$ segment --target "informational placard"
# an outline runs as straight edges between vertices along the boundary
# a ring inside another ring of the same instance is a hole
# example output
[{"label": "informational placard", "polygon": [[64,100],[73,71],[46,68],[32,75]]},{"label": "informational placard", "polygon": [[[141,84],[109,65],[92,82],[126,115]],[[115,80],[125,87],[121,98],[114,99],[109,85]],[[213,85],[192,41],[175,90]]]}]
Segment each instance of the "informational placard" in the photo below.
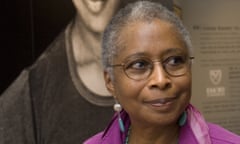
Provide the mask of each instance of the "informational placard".
[{"label": "informational placard", "polygon": [[193,66],[192,103],[198,107],[208,121],[219,124],[233,132],[240,134],[240,14],[240,0],[210,0],[204,1],[182,0],[182,18],[185,25],[190,32],[193,44],[193,54],[195,58],[193,62]]}]

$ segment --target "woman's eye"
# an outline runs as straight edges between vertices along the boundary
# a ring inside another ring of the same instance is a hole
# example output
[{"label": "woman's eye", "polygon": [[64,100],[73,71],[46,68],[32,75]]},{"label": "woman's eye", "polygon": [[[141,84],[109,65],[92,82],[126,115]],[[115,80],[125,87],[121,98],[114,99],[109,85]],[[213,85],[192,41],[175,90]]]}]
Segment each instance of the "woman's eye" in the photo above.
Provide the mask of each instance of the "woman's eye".
[{"label": "woman's eye", "polygon": [[127,69],[132,69],[141,70],[149,68],[150,64],[148,61],[144,60],[136,60],[132,62],[131,62],[127,65]]},{"label": "woman's eye", "polygon": [[185,63],[185,59],[184,56],[172,56],[166,59],[168,60],[165,61],[167,65],[176,66],[177,66],[181,65]]}]

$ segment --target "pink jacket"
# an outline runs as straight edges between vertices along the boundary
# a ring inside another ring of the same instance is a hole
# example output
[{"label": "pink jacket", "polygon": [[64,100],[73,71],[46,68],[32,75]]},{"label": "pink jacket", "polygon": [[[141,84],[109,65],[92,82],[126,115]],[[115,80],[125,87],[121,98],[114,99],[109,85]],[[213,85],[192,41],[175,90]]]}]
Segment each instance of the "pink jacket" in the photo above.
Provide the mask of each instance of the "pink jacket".
[{"label": "pink jacket", "polygon": [[[240,136],[239,136],[228,131],[217,125],[209,123],[206,123],[205,121],[198,111],[191,105],[189,105],[187,109],[188,117],[187,121],[185,125],[181,127],[179,139],[179,144],[240,144]],[[115,113],[112,120],[106,129],[85,141],[84,144],[123,144],[127,134],[127,132],[123,133],[120,130],[118,123],[118,117]],[[128,114],[124,111],[121,112],[121,117],[124,122],[125,128],[127,130],[130,125],[130,120]]]}]

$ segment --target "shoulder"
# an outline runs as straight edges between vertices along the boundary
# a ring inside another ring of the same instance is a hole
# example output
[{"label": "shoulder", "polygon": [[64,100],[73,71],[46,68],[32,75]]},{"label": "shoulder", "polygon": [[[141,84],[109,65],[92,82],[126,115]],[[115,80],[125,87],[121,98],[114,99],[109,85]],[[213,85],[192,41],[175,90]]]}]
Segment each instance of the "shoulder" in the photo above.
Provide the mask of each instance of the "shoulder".
[{"label": "shoulder", "polygon": [[[21,73],[12,83],[0,96],[0,104],[2,107],[2,108],[9,105],[13,104],[15,105],[19,104],[20,101],[26,98],[27,97],[24,97],[29,95],[29,70],[25,69],[21,72]],[[20,94],[23,97],[19,97]],[[13,103],[16,102],[15,104]]]},{"label": "shoulder", "polygon": [[[115,114],[112,119],[111,121],[104,131],[101,132],[86,140],[83,144],[117,144],[122,144],[127,134],[127,131],[123,132],[125,133],[120,132],[120,130],[118,122],[118,116],[119,115]],[[130,120],[128,115],[124,110],[120,112],[121,116],[121,117],[124,123],[125,129],[127,129],[129,128]]]},{"label": "shoulder", "polygon": [[82,143],[85,144],[100,144],[101,142],[102,137],[103,133],[104,132],[101,132],[91,137]]},{"label": "shoulder", "polygon": [[[63,32],[59,34],[51,43],[41,54],[33,64],[28,68],[29,72],[29,75],[30,79],[34,79],[29,83],[33,82],[34,83],[39,80],[40,81],[42,81],[49,78],[50,79],[52,80],[54,76],[59,76],[55,74],[58,73],[60,73],[65,70],[65,71],[69,70],[67,69],[62,68],[67,66],[65,65],[68,65],[67,61],[66,48],[64,36],[66,34]],[[48,75],[53,74],[50,76]]]},{"label": "shoulder", "polygon": [[46,47],[46,48],[38,57],[37,59],[31,67],[32,68],[34,68],[38,66],[39,64],[44,63],[50,63],[48,62],[54,58],[54,57],[58,57],[63,54],[60,53],[65,53],[66,50],[65,49],[66,43],[65,38],[65,34],[66,33],[62,32]]},{"label": "shoulder", "polygon": [[211,139],[213,143],[213,144],[217,143],[216,144],[220,143],[223,144],[239,144],[240,142],[240,136],[229,131],[218,125],[210,123],[208,123],[209,128],[209,132]]}]

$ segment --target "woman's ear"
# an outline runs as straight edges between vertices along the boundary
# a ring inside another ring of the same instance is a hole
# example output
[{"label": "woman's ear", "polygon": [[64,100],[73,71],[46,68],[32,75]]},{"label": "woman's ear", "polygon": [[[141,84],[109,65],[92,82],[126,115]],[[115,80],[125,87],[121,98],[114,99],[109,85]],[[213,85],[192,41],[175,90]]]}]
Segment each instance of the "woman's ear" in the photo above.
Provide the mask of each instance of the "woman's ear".
[{"label": "woman's ear", "polygon": [[110,72],[104,71],[104,78],[106,87],[109,92],[114,96],[115,91],[112,78],[110,74],[108,73]]}]

